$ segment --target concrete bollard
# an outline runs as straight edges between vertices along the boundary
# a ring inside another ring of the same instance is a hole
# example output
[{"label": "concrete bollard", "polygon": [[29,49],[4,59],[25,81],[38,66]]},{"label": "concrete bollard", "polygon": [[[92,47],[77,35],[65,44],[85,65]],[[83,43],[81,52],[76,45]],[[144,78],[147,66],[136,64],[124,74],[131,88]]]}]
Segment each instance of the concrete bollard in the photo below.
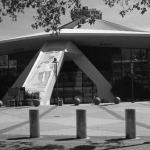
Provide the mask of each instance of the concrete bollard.
[{"label": "concrete bollard", "polygon": [[40,137],[40,133],[39,120],[39,110],[35,109],[31,110],[29,110],[29,114],[30,128],[30,138],[39,138]]},{"label": "concrete bollard", "polygon": [[126,126],[126,138],[128,139],[132,139],[136,138],[136,124],[135,113],[135,109],[126,109],[125,112]]},{"label": "concrete bollard", "polygon": [[86,110],[82,109],[77,109],[76,112],[76,128],[77,138],[81,139],[82,138],[87,138],[87,130],[86,115]]}]

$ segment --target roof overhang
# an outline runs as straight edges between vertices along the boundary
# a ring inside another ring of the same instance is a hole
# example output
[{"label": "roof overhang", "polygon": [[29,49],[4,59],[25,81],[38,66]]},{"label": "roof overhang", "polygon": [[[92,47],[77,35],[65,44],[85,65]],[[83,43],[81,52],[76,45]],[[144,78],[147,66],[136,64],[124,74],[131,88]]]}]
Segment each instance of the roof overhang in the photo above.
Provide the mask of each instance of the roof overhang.
[{"label": "roof overhang", "polygon": [[61,29],[59,34],[57,35],[52,35],[52,32],[46,33],[40,33],[9,39],[4,40],[0,41],[0,55],[9,53],[14,52],[28,50],[36,49],[40,49],[43,44],[48,41],[52,42],[57,40],[66,41],[71,41],[75,44],[77,45],[96,46],[118,47],[131,48],[150,48],[150,33],[148,32],[141,32],[123,31],[119,31],[101,30],[97,30],[77,29]]}]

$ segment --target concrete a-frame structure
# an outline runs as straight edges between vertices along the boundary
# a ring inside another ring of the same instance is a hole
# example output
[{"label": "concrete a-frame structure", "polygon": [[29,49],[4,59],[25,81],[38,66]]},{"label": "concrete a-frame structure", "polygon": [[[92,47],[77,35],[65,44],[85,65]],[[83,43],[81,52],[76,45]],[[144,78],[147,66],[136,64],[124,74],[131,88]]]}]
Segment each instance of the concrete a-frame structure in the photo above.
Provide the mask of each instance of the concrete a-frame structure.
[{"label": "concrete a-frame structure", "polygon": [[90,78],[97,87],[97,95],[102,99],[106,99],[110,102],[112,102],[114,99],[114,97],[110,91],[111,87],[111,85],[103,76],[96,68],[88,59],[73,43],[69,41],[66,45],[66,49],[70,58],[74,61],[79,68]]},{"label": "concrete a-frame structure", "polygon": [[[23,86],[24,87],[29,91],[38,91],[40,92],[41,100],[41,105],[49,105],[50,103],[51,96],[56,80],[54,71],[54,67],[48,82],[48,83],[45,87],[41,86],[31,86],[31,82],[35,78],[35,72],[38,65],[41,59],[43,54],[47,52],[58,51],[59,55],[59,57],[57,57],[58,63],[57,72],[58,74],[60,70],[63,63],[63,61],[66,57],[74,61],[77,66],[93,81],[97,87],[97,94],[100,98],[105,99],[107,99],[110,103],[114,98],[110,91],[111,87],[110,83],[105,79],[102,75],[80,50],[79,50],[75,44],[70,41],[56,41],[54,42],[49,42],[45,43],[36,55],[31,61],[24,71],[16,81],[13,86],[14,87],[19,87]],[[8,98],[7,93],[3,100],[3,101],[6,105],[7,103]]]},{"label": "concrete a-frame structure", "polygon": [[[60,62],[58,65],[58,72],[60,71],[63,61],[67,58],[74,61],[85,74],[96,84],[97,88],[97,95],[102,99],[106,99],[109,101],[113,101],[113,96],[110,91],[111,87],[110,83],[106,80],[90,61],[83,54],[78,47],[82,46],[101,47],[107,47],[109,48],[114,47],[122,49],[123,48],[128,48],[149,49],[150,34],[147,32],[138,31],[118,25],[107,22],[103,20],[97,20],[94,24],[90,26],[87,24],[83,24],[79,30],[77,27],[78,22],[80,22],[81,18],[76,21],[72,22],[65,25],[60,28],[60,32],[58,36],[51,36],[52,33],[41,33],[19,37],[11,39],[0,41],[0,55],[7,55],[19,52],[36,50],[37,54],[34,56],[29,64],[22,73],[11,87],[20,87],[25,86],[28,90],[34,90],[28,87],[28,80],[32,74],[35,70],[34,69],[40,60],[40,57],[43,56],[43,53],[54,51],[58,51],[62,53],[60,58]],[[55,81],[54,70],[50,79],[46,87],[42,90],[40,89],[42,99],[41,104],[44,105],[49,105],[51,96]],[[8,98],[7,93],[3,99],[4,104],[7,104]],[[94,48],[92,53],[94,54]]]}]

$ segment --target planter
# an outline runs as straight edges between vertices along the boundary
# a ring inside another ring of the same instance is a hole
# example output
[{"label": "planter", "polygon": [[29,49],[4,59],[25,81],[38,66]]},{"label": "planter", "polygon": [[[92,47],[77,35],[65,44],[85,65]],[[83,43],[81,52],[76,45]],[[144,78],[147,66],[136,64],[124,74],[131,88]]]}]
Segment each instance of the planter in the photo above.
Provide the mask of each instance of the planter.
[{"label": "planter", "polygon": [[25,92],[26,102],[28,106],[33,106],[33,105],[37,107],[38,106],[40,105],[40,98],[41,100],[40,96],[40,92],[36,91],[37,92],[31,92],[27,91]]},{"label": "planter", "polygon": [[38,107],[40,104],[40,100],[38,99],[34,99],[33,101],[33,105],[36,107]]},{"label": "planter", "polygon": [[29,106],[33,106],[33,100],[27,100],[27,105]]},{"label": "planter", "polygon": [[115,104],[119,104],[121,101],[122,100],[118,97],[115,97],[114,102]]},{"label": "planter", "polygon": [[80,103],[80,99],[79,98],[75,98],[73,101],[74,105],[79,105]]},{"label": "planter", "polygon": [[95,97],[93,100],[93,101],[95,105],[99,105],[101,103],[101,99],[99,97]]}]

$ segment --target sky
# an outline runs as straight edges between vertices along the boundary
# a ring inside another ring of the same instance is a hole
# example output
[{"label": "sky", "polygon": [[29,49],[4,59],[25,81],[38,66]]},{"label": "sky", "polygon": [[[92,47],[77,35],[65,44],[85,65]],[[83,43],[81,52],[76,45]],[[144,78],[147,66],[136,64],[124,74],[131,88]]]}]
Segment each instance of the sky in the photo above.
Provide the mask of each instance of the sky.
[{"label": "sky", "polygon": [[[150,31],[150,20],[149,18],[150,14],[150,10],[148,11],[143,15],[141,15],[139,11],[136,11],[136,10],[132,12],[127,14],[123,19],[119,13],[120,9],[121,11],[121,6],[117,5],[115,7],[111,8],[110,8],[104,4],[103,0],[81,0],[82,6],[87,6],[90,8],[95,8],[102,11],[103,14],[102,19],[108,21],[119,24],[124,26],[146,31]],[[37,14],[36,13],[34,9],[27,9],[29,10],[25,11],[25,14],[20,14],[19,13],[17,22],[15,22],[11,21],[11,18],[7,17],[3,18],[3,21],[4,22],[0,23],[0,40],[12,38],[20,36],[30,35],[31,34],[44,32],[44,30],[42,28],[37,30],[36,29],[32,29],[31,24],[34,23],[33,15]],[[70,15],[68,10],[65,16],[62,16],[62,25],[71,21]]]}]

